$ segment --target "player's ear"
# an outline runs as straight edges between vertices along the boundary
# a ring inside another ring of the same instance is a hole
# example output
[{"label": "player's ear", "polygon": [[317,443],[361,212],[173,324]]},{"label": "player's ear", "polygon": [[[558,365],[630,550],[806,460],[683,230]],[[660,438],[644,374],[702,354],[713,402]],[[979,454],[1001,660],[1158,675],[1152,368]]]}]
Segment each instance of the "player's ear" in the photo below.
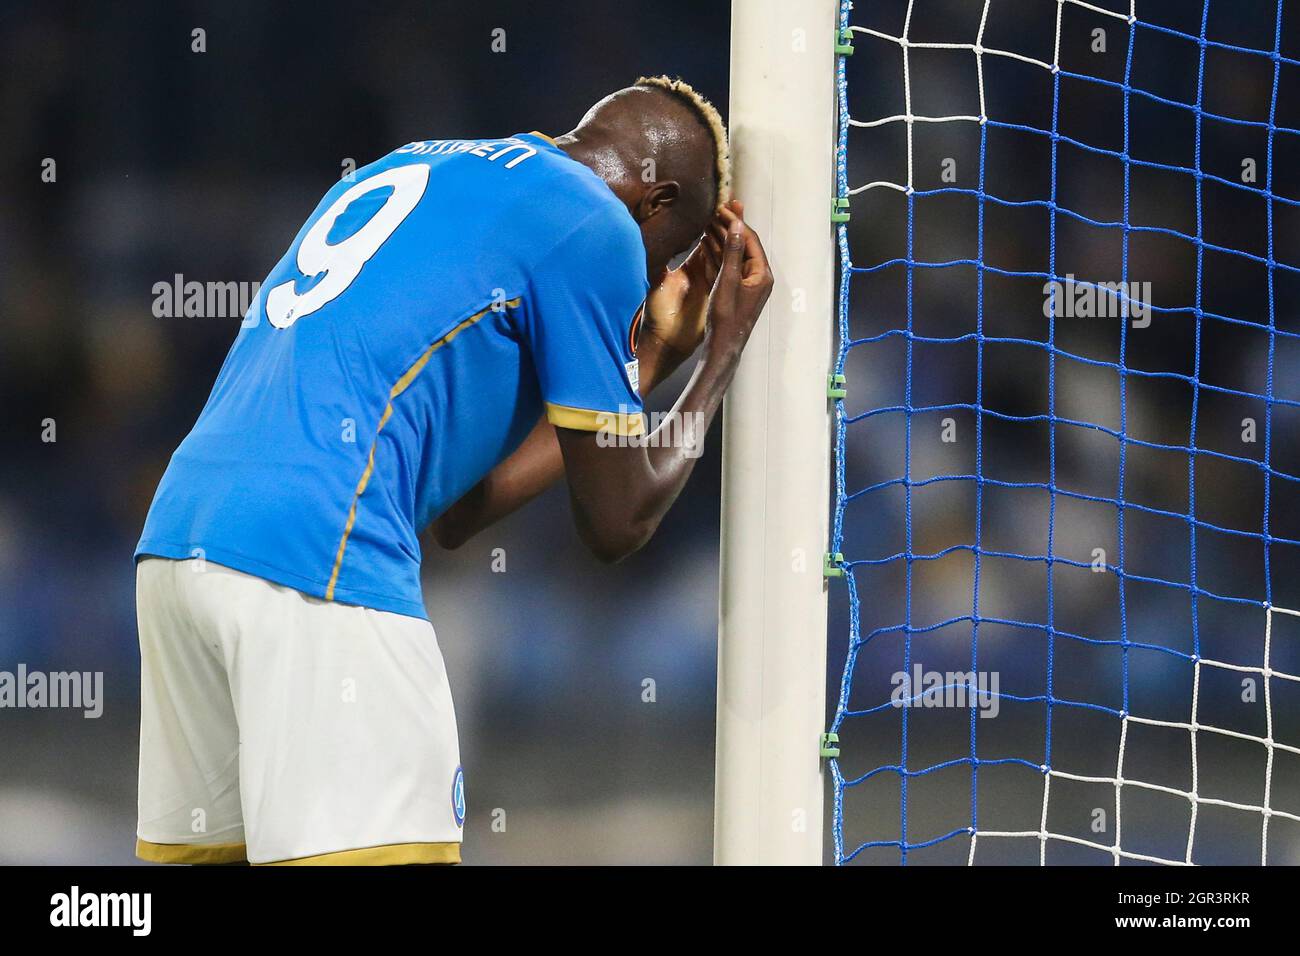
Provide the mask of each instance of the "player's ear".
[{"label": "player's ear", "polygon": [[634,217],[638,223],[643,223],[657,215],[668,210],[677,200],[681,192],[679,183],[674,180],[652,182],[642,194],[635,208]]}]

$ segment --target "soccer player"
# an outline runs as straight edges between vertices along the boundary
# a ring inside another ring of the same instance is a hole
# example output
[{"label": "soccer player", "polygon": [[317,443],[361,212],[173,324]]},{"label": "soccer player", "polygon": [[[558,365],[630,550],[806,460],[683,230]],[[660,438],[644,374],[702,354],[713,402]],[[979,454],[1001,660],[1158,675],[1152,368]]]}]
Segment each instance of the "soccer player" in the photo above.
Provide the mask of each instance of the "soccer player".
[{"label": "soccer player", "polygon": [[[644,545],[684,486],[700,450],[682,441],[644,440],[643,396],[704,344],[700,361],[673,414],[703,427],[685,436],[698,443],[717,410],[773,280],[759,240],[730,196],[725,132],[716,110],[685,83],[661,77],[642,80],[597,102],[573,131],[554,139],[536,132],[500,139],[419,141],[400,148],[330,189],[260,288],[194,428],[176,450],[161,481],[137,549],[137,602],[142,662],[138,856],[158,862],[376,864],[458,862],[465,804],[455,719],[446,673],[421,593],[419,531],[431,524],[436,541],[451,548],[564,477],[580,537],[599,558],[614,562]],[[666,266],[695,246],[679,269]]]}]

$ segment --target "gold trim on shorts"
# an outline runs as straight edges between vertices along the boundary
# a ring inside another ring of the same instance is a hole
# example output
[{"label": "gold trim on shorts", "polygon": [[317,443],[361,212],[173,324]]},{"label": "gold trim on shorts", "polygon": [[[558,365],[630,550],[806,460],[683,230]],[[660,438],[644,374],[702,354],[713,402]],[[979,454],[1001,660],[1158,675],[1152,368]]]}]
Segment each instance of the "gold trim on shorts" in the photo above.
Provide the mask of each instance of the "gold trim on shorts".
[{"label": "gold trim on shorts", "polygon": [[246,846],[244,842],[220,844],[162,844],[154,843],[137,838],[135,853],[137,858],[151,862],[173,864],[222,864],[246,862]]},{"label": "gold trim on shorts", "polygon": [[460,849],[462,844],[457,843],[414,843],[396,844],[340,851],[255,865],[284,866],[373,866],[415,864],[457,864],[461,862]]}]

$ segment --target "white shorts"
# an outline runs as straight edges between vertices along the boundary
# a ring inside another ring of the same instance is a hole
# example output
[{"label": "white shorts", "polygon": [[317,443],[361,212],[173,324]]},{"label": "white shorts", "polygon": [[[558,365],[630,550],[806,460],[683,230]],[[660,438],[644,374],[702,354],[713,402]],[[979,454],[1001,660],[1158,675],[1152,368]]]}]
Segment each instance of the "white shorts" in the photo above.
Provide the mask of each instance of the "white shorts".
[{"label": "white shorts", "polygon": [[176,863],[386,864],[459,862],[464,793],[454,712],[445,669],[432,626],[426,620],[322,600],[210,562],[145,558],[137,566],[137,604],[142,664],[138,856],[149,861]]}]

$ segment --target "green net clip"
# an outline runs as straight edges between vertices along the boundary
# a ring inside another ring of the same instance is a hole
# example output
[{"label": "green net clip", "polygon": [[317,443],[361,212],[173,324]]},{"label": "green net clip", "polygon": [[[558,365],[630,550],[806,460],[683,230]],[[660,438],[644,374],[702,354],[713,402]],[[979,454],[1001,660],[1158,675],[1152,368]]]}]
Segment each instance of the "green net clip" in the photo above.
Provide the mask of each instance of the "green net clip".
[{"label": "green net clip", "polygon": [[829,732],[821,734],[820,749],[820,756],[823,758],[834,758],[840,756],[840,748],[837,746],[839,742],[839,734]]},{"label": "green net clip", "polygon": [[852,30],[847,28],[836,31],[836,40],[834,50],[837,55],[851,55],[855,52],[852,43]]},{"label": "green net clip", "polygon": [[828,375],[827,382],[827,394],[830,399],[845,399],[847,392],[846,388],[847,382],[845,374],[834,374]]},{"label": "green net clip", "polygon": [[832,204],[831,221],[834,223],[844,223],[850,221],[850,215],[849,211],[850,202],[848,198],[840,197],[834,200]]},{"label": "green net clip", "polygon": [[843,567],[839,566],[843,563],[844,558],[843,554],[838,552],[833,554],[827,552],[824,556],[823,573],[825,577],[842,577],[845,573]]}]

